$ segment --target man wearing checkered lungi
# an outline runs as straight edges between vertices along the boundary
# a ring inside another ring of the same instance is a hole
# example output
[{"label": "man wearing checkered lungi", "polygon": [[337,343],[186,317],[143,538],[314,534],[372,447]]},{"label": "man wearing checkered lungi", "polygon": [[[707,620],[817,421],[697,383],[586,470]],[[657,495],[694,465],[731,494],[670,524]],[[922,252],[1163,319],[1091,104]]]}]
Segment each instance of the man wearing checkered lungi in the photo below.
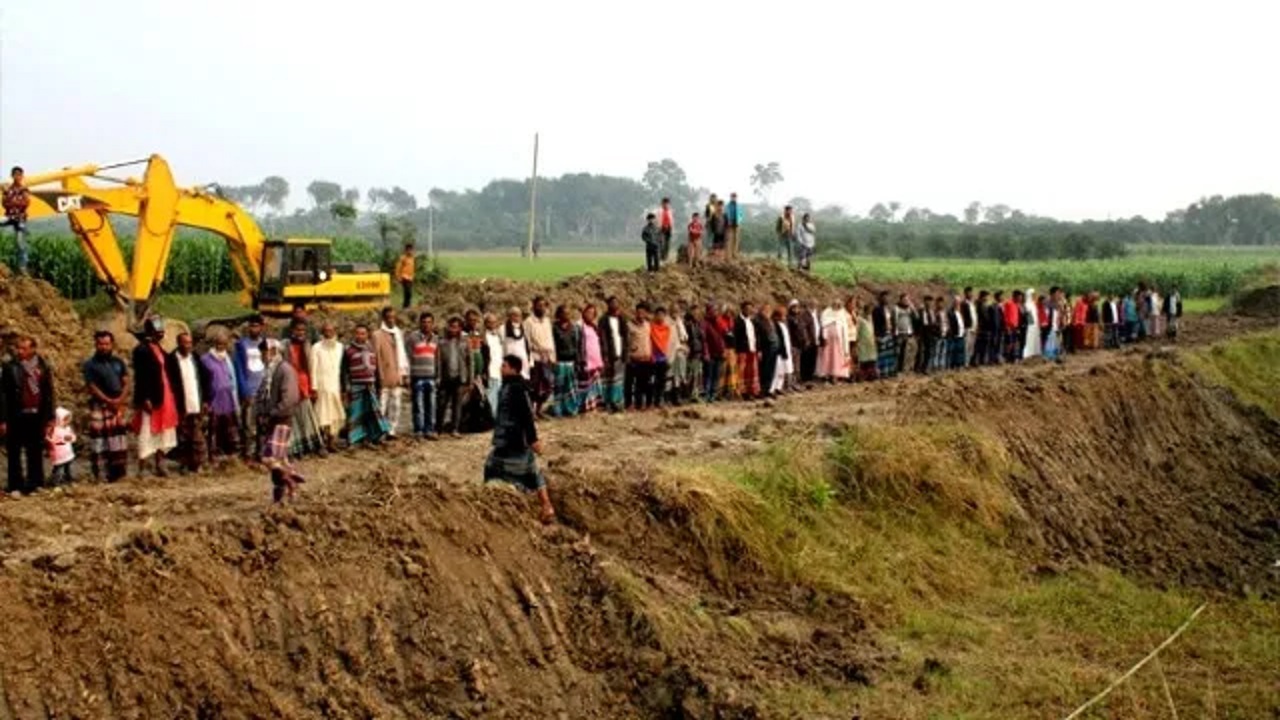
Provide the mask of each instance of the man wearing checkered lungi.
[{"label": "man wearing checkered lungi", "polygon": [[601,374],[603,386],[603,404],[609,412],[618,412],[624,409],[627,359],[627,342],[628,326],[626,318],[622,315],[619,301],[615,296],[607,299],[607,312],[600,325],[601,340],[603,351],[603,368]]},{"label": "man wearing checkered lungi", "polygon": [[94,333],[95,353],[82,367],[83,375],[89,394],[89,420],[88,424],[89,454],[93,476],[96,481],[104,475],[109,483],[124,477],[127,472],[128,444],[128,428],[123,411],[128,397],[128,371],[125,362],[114,355],[114,335],[104,330]]}]

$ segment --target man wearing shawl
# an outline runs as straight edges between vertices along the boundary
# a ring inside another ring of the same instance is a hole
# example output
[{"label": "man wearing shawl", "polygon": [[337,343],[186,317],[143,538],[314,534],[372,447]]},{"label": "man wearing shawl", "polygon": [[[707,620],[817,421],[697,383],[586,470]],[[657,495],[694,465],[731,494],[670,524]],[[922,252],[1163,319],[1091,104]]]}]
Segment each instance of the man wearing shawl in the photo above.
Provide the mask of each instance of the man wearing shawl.
[{"label": "man wearing shawl", "polygon": [[291,438],[292,445],[291,452],[294,457],[302,457],[310,454],[327,455],[327,450],[320,432],[312,399],[314,390],[310,372],[310,353],[313,341],[309,339],[308,327],[303,321],[293,320],[289,340],[281,345],[281,349],[284,361],[292,365],[298,386],[300,401],[295,404]]},{"label": "man wearing shawl", "polygon": [[878,301],[872,317],[873,327],[876,336],[878,357],[877,358],[877,371],[879,377],[884,378],[893,376],[896,370],[897,348],[895,337],[895,330],[894,309],[889,303],[889,294],[886,290],[878,294]]},{"label": "man wearing shawl", "polygon": [[168,476],[164,464],[165,455],[177,446],[177,430],[180,421],[176,399],[166,368],[166,356],[159,343],[164,336],[163,321],[156,316],[145,321],[139,343],[131,355],[135,379],[134,390],[134,412],[132,428],[137,437],[139,475],[143,473],[145,463],[154,456],[154,470],[157,477]]},{"label": "man wearing shawl", "polygon": [[701,321],[701,331],[703,343],[702,363],[703,367],[702,375],[703,381],[702,397],[707,402],[715,402],[719,395],[721,377],[725,361],[726,340],[719,321],[719,315],[714,302],[708,302]]},{"label": "man wearing shawl", "polygon": [[325,322],[322,327],[322,338],[311,346],[308,375],[310,379],[312,400],[316,421],[326,447],[331,452],[336,451],[336,444],[346,419],[346,412],[342,402],[341,370],[344,346],[337,338],[336,329],[332,322]]},{"label": "man wearing shawl", "polygon": [[524,334],[527,340],[532,365],[531,376],[532,393],[536,411],[540,416],[553,393],[556,358],[551,316],[548,315],[548,301],[542,297],[535,297],[532,307],[532,314],[524,321]]},{"label": "man wearing shawl", "polygon": [[[17,340],[14,358],[4,365],[0,380],[0,434],[5,435],[8,464],[8,491],[12,493],[32,493],[44,485],[44,457],[45,439],[54,422],[54,391],[51,371],[44,359],[37,354],[35,338],[23,336]],[[24,455],[26,463],[25,474],[23,466]]]}]

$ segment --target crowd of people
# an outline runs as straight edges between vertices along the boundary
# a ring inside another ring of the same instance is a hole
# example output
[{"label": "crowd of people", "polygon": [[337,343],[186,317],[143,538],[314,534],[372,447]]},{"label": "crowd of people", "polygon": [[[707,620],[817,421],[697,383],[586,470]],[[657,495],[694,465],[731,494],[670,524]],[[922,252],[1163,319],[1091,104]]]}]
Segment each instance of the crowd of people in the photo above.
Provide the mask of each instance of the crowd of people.
[{"label": "crowd of people", "polygon": [[[740,231],[746,219],[745,210],[739,203],[736,193],[731,193],[728,203],[712,193],[702,213],[693,213],[686,228],[685,241],[678,249],[676,257],[680,263],[695,267],[703,262],[703,238],[710,235],[709,259],[716,261],[741,257]],[[816,247],[816,227],[810,213],[805,213],[797,220],[793,206],[788,205],[776,220],[774,229],[777,243],[777,258],[791,268],[809,272]],[[654,273],[670,260],[676,222],[670,198],[662,198],[659,209],[646,215],[646,223],[641,232],[641,239],[645,249],[645,269]]]},{"label": "crowd of people", "polygon": [[[276,502],[291,496],[302,479],[292,461],[349,447],[379,446],[405,435],[424,440],[494,430],[493,448],[484,468],[486,480],[508,480],[540,495],[545,519],[554,516],[537,461],[537,419],[594,412],[636,412],[670,405],[763,399],[828,383],[880,380],[908,372],[929,373],[1110,348],[1154,337],[1176,337],[1183,306],[1176,288],[1166,297],[1143,285],[1125,297],[1087,293],[1074,300],[1056,286],[1044,294],[980,290],[922,298],[919,304],[906,294],[859,306],[855,299],[793,300],[786,304],[643,302],[625,310],[617,298],[572,308],[535,297],[529,310],[512,306],[503,318],[474,309],[442,320],[424,310],[405,328],[396,309],[385,308],[376,327],[356,323],[342,339],[334,322],[314,323],[298,308],[279,337],[269,337],[262,317],[251,318],[239,335],[212,332],[202,353],[189,334],[179,334],[173,351],[162,350],[163,320],[148,319],[127,364],[107,331],[95,333],[95,353],[83,365],[89,468],[93,478],[112,482],[126,476],[132,446],[139,475],[190,472],[238,458],[269,470]],[[31,337],[23,337],[0,375],[0,431],[7,435],[10,492],[29,493],[45,485],[43,455],[54,460],[53,483],[69,482],[76,438],[69,410],[56,407],[52,375]]]}]

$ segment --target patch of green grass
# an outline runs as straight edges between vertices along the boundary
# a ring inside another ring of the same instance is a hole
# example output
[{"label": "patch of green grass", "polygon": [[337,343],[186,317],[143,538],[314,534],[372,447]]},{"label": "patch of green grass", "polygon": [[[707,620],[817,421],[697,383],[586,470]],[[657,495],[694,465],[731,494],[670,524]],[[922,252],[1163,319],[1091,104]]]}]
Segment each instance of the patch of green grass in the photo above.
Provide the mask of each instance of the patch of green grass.
[{"label": "patch of green grass", "polygon": [[1280,419],[1280,332],[1267,332],[1227,340],[1185,355],[1185,360],[1209,382],[1228,388],[1243,402],[1258,406],[1273,417]]},{"label": "patch of green grass", "polygon": [[[235,317],[248,313],[248,309],[239,303],[239,294],[234,292],[203,295],[182,295],[161,293],[156,300],[155,309],[161,316],[181,320],[189,324],[199,320]],[[88,319],[100,318],[114,311],[113,302],[104,294],[100,292],[85,299],[74,301],[73,305],[81,317]]]},{"label": "patch of green grass", "polygon": [[543,252],[537,259],[531,260],[521,257],[518,253],[482,252],[456,253],[440,253],[438,257],[447,266],[450,278],[504,278],[513,280],[550,282],[577,275],[597,273],[612,270],[635,270],[643,266],[643,253],[639,250],[633,253],[591,253]]},{"label": "patch of green grass", "polygon": [[1227,305],[1228,297],[1224,296],[1211,296],[1213,297],[1193,298],[1185,299],[1183,303],[1184,309],[1184,313],[1189,315],[1206,314],[1217,312],[1221,310]]}]

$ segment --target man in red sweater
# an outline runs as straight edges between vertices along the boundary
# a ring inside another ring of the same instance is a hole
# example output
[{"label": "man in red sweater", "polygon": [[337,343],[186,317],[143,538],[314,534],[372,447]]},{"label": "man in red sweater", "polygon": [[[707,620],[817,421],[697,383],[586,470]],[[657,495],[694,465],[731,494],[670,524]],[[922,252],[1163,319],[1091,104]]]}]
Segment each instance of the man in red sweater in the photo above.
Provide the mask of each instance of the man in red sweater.
[{"label": "man in red sweater", "polygon": [[1021,362],[1023,346],[1022,319],[1024,296],[1022,292],[1015,290],[1010,299],[1005,301],[1003,308],[1005,343],[1005,362]]}]

